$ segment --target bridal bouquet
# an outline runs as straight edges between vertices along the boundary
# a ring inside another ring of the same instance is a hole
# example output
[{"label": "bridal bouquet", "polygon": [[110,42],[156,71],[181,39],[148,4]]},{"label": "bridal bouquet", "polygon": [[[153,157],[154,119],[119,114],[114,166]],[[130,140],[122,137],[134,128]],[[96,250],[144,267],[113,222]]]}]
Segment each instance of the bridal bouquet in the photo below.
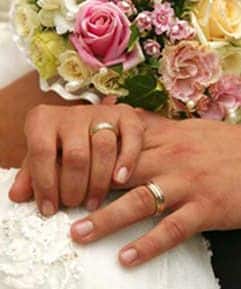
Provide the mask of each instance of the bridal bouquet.
[{"label": "bridal bouquet", "polygon": [[52,89],[67,99],[86,98],[93,102],[98,102],[97,95],[101,97],[108,95],[118,96],[118,102],[127,103],[134,106],[160,112],[165,115],[174,118],[183,118],[194,117],[229,121],[237,124],[241,119],[241,0],[174,0],[170,1],[150,0],[17,0],[13,7],[12,18],[17,37],[18,43],[25,52],[40,74],[41,84],[45,90]]}]

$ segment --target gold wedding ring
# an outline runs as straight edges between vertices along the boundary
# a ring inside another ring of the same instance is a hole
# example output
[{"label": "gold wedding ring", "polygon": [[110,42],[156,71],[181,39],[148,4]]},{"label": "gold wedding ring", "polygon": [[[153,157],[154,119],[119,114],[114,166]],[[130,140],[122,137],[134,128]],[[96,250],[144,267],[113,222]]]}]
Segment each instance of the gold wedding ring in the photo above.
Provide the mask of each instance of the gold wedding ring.
[{"label": "gold wedding ring", "polygon": [[156,210],[154,214],[154,215],[158,216],[159,215],[164,211],[165,207],[165,198],[164,193],[160,187],[160,186],[156,184],[153,182],[148,182],[146,186],[148,189],[152,194],[154,198],[156,206]]},{"label": "gold wedding ring", "polygon": [[98,132],[102,130],[109,130],[115,133],[116,136],[118,136],[118,133],[116,129],[111,123],[106,122],[103,122],[99,123],[91,129],[91,134],[92,136],[96,134]]}]

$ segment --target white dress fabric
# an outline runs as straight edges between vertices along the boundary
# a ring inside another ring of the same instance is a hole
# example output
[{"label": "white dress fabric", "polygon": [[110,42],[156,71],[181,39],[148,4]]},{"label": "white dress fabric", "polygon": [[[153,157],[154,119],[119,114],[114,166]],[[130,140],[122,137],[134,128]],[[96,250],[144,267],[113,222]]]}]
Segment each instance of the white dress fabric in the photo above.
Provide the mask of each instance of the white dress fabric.
[{"label": "white dress fabric", "polygon": [[[210,253],[205,242],[201,236],[197,236],[185,243],[163,255],[140,267],[132,270],[122,269],[117,260],[118,249],[153,228],[155,221],[150,219],[95,243],[84,247],[74,244],[71,240],[69,234],[70,225],[75,219],[83,217],[86,213],[83,209],[61,212],[52,218],[46,219],[40,216],[37,211],[34,203],[19,205],[12,204],[8,199],[7,195],[16,173],[15,169],[7,170],[0,169],[0,289],[128,289],[218,289],[219,285],[214,276],[210,261]],[[4,86],[31,69],[26,63],[11,39],[11,34],[7,21],[7,12],[10,2],[6,0],[0,0],[0,87]]]}]

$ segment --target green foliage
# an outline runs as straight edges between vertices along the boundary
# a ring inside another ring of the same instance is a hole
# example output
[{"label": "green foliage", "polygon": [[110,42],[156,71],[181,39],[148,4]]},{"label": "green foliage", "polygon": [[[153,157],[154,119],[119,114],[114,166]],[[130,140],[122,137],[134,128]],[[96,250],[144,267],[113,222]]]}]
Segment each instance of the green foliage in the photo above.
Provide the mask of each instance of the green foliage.
[{"label": "green foliage", "polygon": [[124,86],[130,93],[125,97],[120,98],[117,103],[125,103],[135,107],[140,107],[149,110],[154,111],[158,109],[158,108],[166,103],[167,97],[166,92],[158,88],[157,81],[153,75],[149,74],[140,74],[142,75],[137,75],[129,77],[125,80]]},{"label": "green foliage", "polygon": [[151,69],[158,70],[160,66],[160,62],[159,59],[153,57],[147,56],[146,55],[146,60],[148,64]]},{"label": "green foliage", "polygon": [[131,32],[131,34],[128,45],[128,52],[132,51],[132,50],[134,47],[137,41],[138,41],[140,37],[139,30],[135,24],[132,24],[130,28]]},{"label": "green foliage", "polygon": [[33,4],[38,6],[37,2],[39,1],[37,0],[28,0],[28,1],[29,4]]},{"label": "green foliage", "polygon": [[146,10],[151,10],[152,8],[152,1],[148,0],[134,0],[132,1],[136,7],[139,13],[140,12]]},{"label": "green foliage", "polygon": [[121,74],[123,71],[123,65],[121,64],[116,64],[118,65],[111,66],[110,69],[111,69],[119,74]]},{"label": "green foliage", "polygon": [[172,5],[175,11],[176,15],[176,16],[181,17],[183,14],[185,10],[185,4],[186,0],[172,0]]}]

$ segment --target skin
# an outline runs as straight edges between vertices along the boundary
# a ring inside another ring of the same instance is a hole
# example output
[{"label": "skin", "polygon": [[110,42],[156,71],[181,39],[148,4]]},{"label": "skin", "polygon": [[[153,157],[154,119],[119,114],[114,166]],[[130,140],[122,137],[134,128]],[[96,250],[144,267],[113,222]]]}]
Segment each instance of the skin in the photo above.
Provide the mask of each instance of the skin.
[{"label": "skin", "polygon": [[179,122],[167,120],[142,112],[147,126],[143,150],[137,168],[126,187],[131,189],[122,197],[104,208],[73,224],[71,231],[73,239],[80,244],[88,244],[151,216],[155,213],[155,203],[152,195],[144,183],[151,180],[162,188],[165,195],[165,211],[169,213],[164,219],[160,220],[159,224],[148,233],[137,240],[133,240],[119,251],[119,260],[123,266],[132,267],[139,265],[155,257],[176,246],[196,233],[211,230],[228,230],[241,228],[241,181],[240,177],[241,165],[241,153],[238,148],[241,140],[241,128],[220,122],[200,120],[188,120]]},{"label": "skin", "polygon": [[[29,112],[26,120],[25,131],[28,149],[28,153],[23,165],[10,192],[10,197],[13,201],[20,202],[30,199],[34,195],[40,211],[44,216],[51,216],[57,212],[61,204],[68,207],[76,207],[85,202],[88,209],[93,210],[98,208],[109,191],[113,179],[120,184],[125,183],[130,177],[138,160],[142,147],[144,131],[144,124],[133,108],[125,105],[85,105],[66,107],[41,105]],[[107,122],[112,124],[118,133],[106,129],[99,131],[90,137],[91,129],[101,122]]]},{"label": "skin", "polygon": [[[155,204],[152,194],[144,185],[147,181],[152,180],[161,187],[165,195],[165,209],[169,214],[150,232],[136,241],[132,241],[120,250],[119,258],[122,265],[128,267],[136,266],[174,247],[194,234],[198,232],[209,230],[227,230],[241,228],[241,181],[240,177],[241,165],[241,153],[239,149],[241,138],[241,128],[220,122],[191,119],[179,122],[163,119],[157,115],[140,111],[134,111],[132,127],[139,129],[139,137],[126,141],[126,145],[137,147],[142,149],[141,154],[136,153],[130,166],[130,173],[127,183],[123,184],[116,182],[114,173],[112,187],[130,190],[125,195],[108,206],[93,213],[84,219],[73,224],[71,231],[73,239],[80,244],[86,244],[97,240],[151,216],[155,213]],[[19,201],[28,201],[32,196],[34,190],[34,195],[39,184],[44,183],[44,188],[48,191],[50,187],[44,182],[59,173],[53,163],[54,158],[48,150],[38,150],[43,128],[61,127],[61,119],[71,119],[67,122],[75,129],[75,134],[69,135],[70,129],[62,130],[67,132],[62,140],[63,144],[73,145],[81,143],[85,149],[89,135],[77,130],[86,128],[79,115],[92,122],[96,123],[110,116],[109,122],[121,118],[112,106],[111,113],[100,113],[101,107],[91,113],[87,113],[88,107],[81,107],[82,113],[73,115],[73,107],[67,108],[52,106],[41,106],[32,111],[27,119],[26,132],[29,144],[28,154],[21,171],[9,196],[14,200]],[[0,91],[1,97],[1,116],[0,139],[5,139],[1,143],[1,164],[8,166],[19,163],[26,151],[25,139],[22,131],[27,112],[40,103],[63,105],[67,104],[54,94],[48,97],[37,90],[37,80],[36,75],[32,73],[13,85]],[[115,134],[105,131],[100,132],[108,135],[106,145],[115,142],[108,157],[109,166],[114,168],[119,156],[118,151]],[[79,164],[78,160],[84,160],[71,154],[68,164],[73,165],[73,175],[75,170],[80,171],[86,167]],[[94,153],[95,164],[90,165],[96,169],[97,164],[108,151],[103,150],[103,142],[95,147],[100,149],[99,157]],[[46,141],[53,146],[53,133],[58,131],[49,129],[44,131]],[[106,167],[102,167],[98,172],[99,167],[92,175],[101,174],[104,168],[104,175]],[[36,174],[36,180],[40,179],[38,185],[34,185],[35,181],[31,177]],[[57,115],[61,115],[57,121],[53,121],[58,109]],[[79,134],[85,135],[84,139],[75,138]],[[35,93],[34,98],[28,93],[33,89]],[[13,147],[16,151],[16,144],[18,148],[17,153],[13,153]],[[45,174],[46,171],[52,170],[52,174]],[[22,99],[18,95],[25,95]],[[97,135],[97,139],[104,139]],[[136,120],[140,125],[136,126]],[[66,128],[66,122],[62,123]],[[145,123],[145,131],[142,124]],[[33,86],[30,90],[29,85]]]},{"label": "skin", "polygon": [[37,73],[33,72],[30,72],[10,85],[0,89],[0,166],[5,168],[16,167],[21,167],[23,159],[25,158],[27,150],[24,132],[24,126],[27,113],[36,106],[41,104],[56,105],[70,105],[79,104],[79,102],[74,101],[66,101],[61,98],[55,93],[44,93],[39,88],[39,82]]},{"label": "skin", "polygon": [[[136,240],[130,240],[130,243],[120,250],[119,259],[122,265],[126,267],[131,267],[139,265],[164,252],[176,246],[196,233],[209,230],[228,230],[241,228],[241,153],[239,149],[241,140],[241,130],[239,126],[229,125],[221,122],[192,119],[178,122],[173,120],[164,119],[155,114],[137,110],[138,115],[146,125],[144,134],[142,150],[133,173],[126,184],[111,184],[115,188],[124,188],[129,190],[126,194],[109,205],[94,212],[85,218],[74,223],[71,229],[72,238],[80,244],[84,245],[97,240],[151,216],[155,213],[155,202],[153,196],[144,184],[151,180],[161,187],[165,196],[165,210],[168,214],[150,232]],[[18,190],[23,193],[23,178],[18,180],[19,185]]]}]

